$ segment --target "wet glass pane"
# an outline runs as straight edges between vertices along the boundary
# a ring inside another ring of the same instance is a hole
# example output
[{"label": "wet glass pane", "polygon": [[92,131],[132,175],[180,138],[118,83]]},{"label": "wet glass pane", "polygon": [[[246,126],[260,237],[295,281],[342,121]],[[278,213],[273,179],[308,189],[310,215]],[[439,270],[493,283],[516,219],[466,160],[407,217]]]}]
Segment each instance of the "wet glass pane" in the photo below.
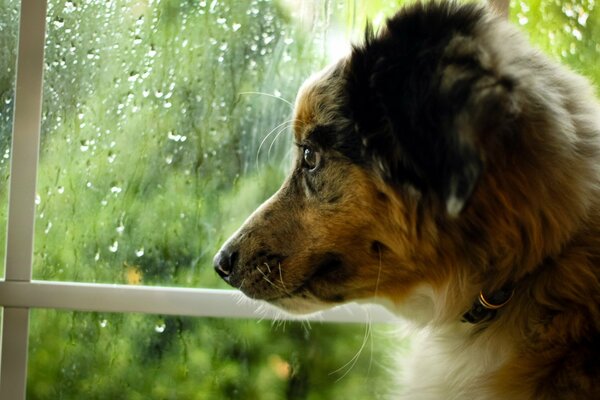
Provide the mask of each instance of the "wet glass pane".
[{"label": "wet glass pane", "polygon": [[222,285],[208,266],[220,244],[260,202],[275,191],[289,167],[291,104],[302,81],[348,47],[348,37],[362,27],[368,13],[381,22],[384,11],[390,13],[396,1],[379,2],[377,9],[363,1],[166,1],[90,1],[82,2],[51,0],[48,7],[42,141],[38,187],[34,279],[213,287]]},{"label": "wet glass pane", "polygon": [[4,277],[5,249],[7,214],[10,162],[12,128],[13,118],[14,93],[16,74],[16,61],[19,13],[19,0],[0,0],[0,277]]},{"label": "wet glass pane", "polygon": [[[273,399],[382,399],[389,388],[385,369],[391,367],[392,361],[383,352],[390,345],[391,327],[385,326],[342,325],[315,323],[290,323],[263,321],[182,318],[131,314],[125,315],[80,313],[34,310],[31,316],[31,337],[29,343],[28,399],[129,399]],[[346,339],[338,340],[341,329]]]},{"label": "wet glass pane", "polygon": [[579,0],[571,1],[556,0],[552,1],[511,1],[511,20],[529,34],[530,40],[538,46],[546,53],[554,57],[574,70],[588,77],[597,87],[597,93],[600,94],[600,44],[600,9],[594,0]]}]

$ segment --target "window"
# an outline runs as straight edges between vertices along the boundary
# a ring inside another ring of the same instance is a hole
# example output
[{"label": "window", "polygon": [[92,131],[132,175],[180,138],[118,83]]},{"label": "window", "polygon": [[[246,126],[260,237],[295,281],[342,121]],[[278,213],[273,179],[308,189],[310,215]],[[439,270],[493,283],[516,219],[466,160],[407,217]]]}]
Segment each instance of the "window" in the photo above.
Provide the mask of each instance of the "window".
[{"label": "window", "polygon": [[[64,1],[2,0],[0,18],[0,224],[8,221],[5,281],[0,282],[0,305],[4,307],[0,397],[13,399],[128,398],[236,398],[281,399],[382,398],[386,393],[387,369],[394,361],[386,358],[394,327],[374,323],[394,320],[382,309],[350,305],[327,312],[308,321],[276,321],[276,312],[258,307],[224,286],[208,266],[218,246],[258,204],[277,188],[289,165],[291,102],[302,80],[342,52],[349,38],[357,38],[367,17],[379,25],[402,1],[322,0],[180,1],[158,0]],[[592,1],[514,4],[510,16],[546,51],[600,84],[598,30],[599,10]],[[6,212],[8,201],[8,162],[12,156],[10,219]],[[20,42],[17,46],[19,9],[21,21]]]}]

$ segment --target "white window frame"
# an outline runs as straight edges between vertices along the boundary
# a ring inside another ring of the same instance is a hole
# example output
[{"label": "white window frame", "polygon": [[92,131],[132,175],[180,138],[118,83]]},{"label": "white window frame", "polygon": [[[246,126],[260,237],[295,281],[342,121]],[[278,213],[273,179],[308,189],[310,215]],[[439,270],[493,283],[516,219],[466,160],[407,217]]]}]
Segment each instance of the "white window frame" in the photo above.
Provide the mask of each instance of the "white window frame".
[{"label": "white window frame", "polygon": [[[201,317],[280,319],[293,318],[263,303],[246,299],[236,290],[222,290],[77,283],[73,282],[33,281],[32,276],[36,186],[40,138],[46,16],[47,0],[21,0],[12,144],[5,271],[5,279],[0,281],[0,304],[3,308],[0,368],[0,399],[24,400],[26,395],[28,339],[29,329],[29,310],[33,308],[126,313],[130,312]],[[314,320],[330,322],[393,322],[397,319],[382,307],[350,304],[304,318]]]}]

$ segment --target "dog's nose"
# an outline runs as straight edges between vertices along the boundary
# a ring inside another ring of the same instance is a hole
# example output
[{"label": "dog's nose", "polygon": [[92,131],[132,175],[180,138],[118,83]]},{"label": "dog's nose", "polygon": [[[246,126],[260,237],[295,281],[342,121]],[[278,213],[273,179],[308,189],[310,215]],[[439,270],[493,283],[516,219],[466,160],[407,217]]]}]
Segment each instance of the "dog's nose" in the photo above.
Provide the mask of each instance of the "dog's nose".
[{"label": "dog's nose", "polygon": [[227,246],[224,246],[215,256],[213,262],[214,267],[216,271],[222,278],[226,280],[230,276],[233,271],[238,258],[238,252],[231,249]]}]

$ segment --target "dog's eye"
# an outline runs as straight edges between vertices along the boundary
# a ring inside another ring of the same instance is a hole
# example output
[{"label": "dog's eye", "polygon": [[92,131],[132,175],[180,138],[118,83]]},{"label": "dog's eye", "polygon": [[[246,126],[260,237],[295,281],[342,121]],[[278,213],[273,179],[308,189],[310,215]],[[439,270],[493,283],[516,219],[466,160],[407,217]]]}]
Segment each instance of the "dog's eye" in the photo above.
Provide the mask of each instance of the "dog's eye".
[{"label": "dog's eye", "polygon": [[320,153],[316,151],[312,148],[308,146],[305,146],[303,150],[303,158],[304,166],[311,171],[317,168],[318,165],[320,160]]}]

